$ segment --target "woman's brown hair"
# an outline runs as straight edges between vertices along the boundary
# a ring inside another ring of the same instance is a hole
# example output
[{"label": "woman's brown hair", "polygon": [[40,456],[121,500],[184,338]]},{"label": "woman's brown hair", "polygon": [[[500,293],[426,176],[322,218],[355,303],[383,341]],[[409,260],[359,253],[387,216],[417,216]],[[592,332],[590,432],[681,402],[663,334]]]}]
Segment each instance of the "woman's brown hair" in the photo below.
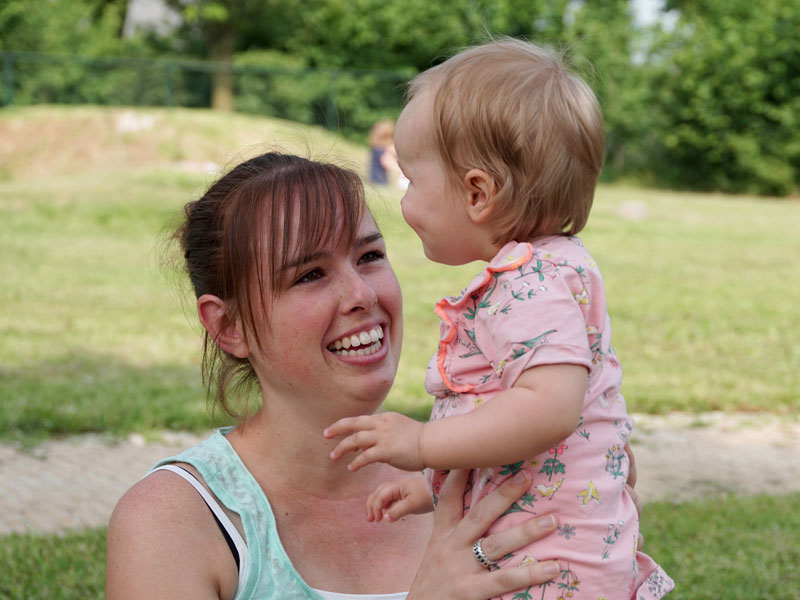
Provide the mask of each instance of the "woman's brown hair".
[{"label": "woman's brown hair", "polygon": [[[351,245],[366,209],[362,182],[356,173],[335,165],[272,151],[250,159],[238,165],[210,186],[202,197],[185,205],[183,222],[173,235],[183,251],[184,264],[196,298],[209,293],[224,301],[227,323],[240,319],[246,334],[253,337],[248,343],[261,347],[256,315],[262,316],[261,322],[269,322],[263,299],[280,294],[287,264],[330,244]],[[258,382],[248,358],[238,358],[223,351],[207,331],[204,335],[202,373],[208,396],[228,415],[241,419],[247,414],[247,391]],[[237,407],[230,396],[232,392],[245,399],[245,407]]]}]

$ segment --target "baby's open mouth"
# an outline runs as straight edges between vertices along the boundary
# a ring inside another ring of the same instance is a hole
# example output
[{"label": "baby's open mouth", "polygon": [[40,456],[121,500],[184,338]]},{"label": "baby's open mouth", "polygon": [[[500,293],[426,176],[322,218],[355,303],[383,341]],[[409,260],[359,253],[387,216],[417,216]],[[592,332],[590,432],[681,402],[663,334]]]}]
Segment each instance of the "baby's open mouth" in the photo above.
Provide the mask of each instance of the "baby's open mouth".
[{"label": "baby's open mouth", "polygon": [[337,354],[344,356],[364,356],[372,354],[376,352],[380,349],[384,335],[382,327],[379,325],[371,329],[362,331],[358,333],[343,337],[328,346],[328,350]]}]

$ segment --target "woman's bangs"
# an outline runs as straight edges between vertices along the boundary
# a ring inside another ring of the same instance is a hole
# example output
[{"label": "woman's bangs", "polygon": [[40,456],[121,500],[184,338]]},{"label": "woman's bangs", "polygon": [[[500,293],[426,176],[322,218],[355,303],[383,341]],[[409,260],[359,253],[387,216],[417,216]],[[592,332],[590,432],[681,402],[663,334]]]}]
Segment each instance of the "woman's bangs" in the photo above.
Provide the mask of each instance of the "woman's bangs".
[{"label": "woman's bangs", "polygon": [[[329,165],[312,163],[310,168],[295,173],[277,198],[273,195],[271,224],[271,269],[274,291],[280,290],[280,279],[293,263],[303,260],[327,249],[338,247],[343,244],[348,248],[354,243],[365,206],[363,187],[357,174]],[[283,218],[273,218],[281,213]]]}]

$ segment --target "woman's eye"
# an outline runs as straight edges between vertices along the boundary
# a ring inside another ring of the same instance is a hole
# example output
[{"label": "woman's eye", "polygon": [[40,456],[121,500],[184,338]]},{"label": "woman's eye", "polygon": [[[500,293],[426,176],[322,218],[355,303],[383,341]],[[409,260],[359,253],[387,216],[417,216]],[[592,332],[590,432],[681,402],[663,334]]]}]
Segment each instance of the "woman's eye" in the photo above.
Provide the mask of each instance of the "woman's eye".
[{"label": "woman's eye", "polygon": [[295,284],[306,283],[319,280],[324,276],[323,270],[316,268],[305,273],[295,281]]},{"label": "woman's eye", "polygon": [[381,250],[374,250],[364,254],[359,260],[359,263],[364,263],[373,262],[381,260],[385,258],[385,253]]}]

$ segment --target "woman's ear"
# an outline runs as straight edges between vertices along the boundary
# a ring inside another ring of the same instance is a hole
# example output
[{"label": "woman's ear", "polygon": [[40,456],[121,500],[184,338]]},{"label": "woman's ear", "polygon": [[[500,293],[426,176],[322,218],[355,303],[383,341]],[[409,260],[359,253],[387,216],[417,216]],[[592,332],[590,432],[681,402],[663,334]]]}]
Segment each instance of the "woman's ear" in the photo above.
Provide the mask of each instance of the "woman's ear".
[{"label": "woman's ear", "polygon": [[477,224],[485,223],[492,211],[493,203],[496,193],[495,181],[487,172],[481,169],[473,168],[468,171],[464,177],[463,181],[467,196],[467,200],[468,204],[467,209],[468,215],[473,222]]},{"label": "woman's ear", "polygon": [[219,297],[209,294],[204,294],[197,299],[197,309],[200,320],[209,334],[224,351],[238,358],[245,358],[250,355],[249,347],[244,336],[242,324],[240,319],[231,320],[227,317],[224,303]]}]

